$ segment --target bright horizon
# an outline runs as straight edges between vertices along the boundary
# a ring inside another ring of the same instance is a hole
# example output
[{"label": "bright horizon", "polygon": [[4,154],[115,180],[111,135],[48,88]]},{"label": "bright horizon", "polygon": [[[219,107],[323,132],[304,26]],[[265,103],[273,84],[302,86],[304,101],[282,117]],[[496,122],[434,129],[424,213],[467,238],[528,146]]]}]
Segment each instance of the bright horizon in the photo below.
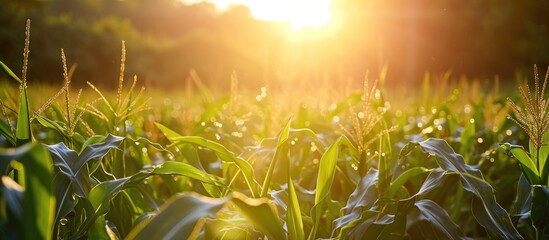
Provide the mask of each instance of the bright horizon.
[{"label": "bright horizon", "polygon": [[331,0],[265,0],[261,1],[255,0],[182,0],[183,2],[191,4],[202,2],[208,2],[214,4],[218,8],[223,11],[234,5],[243,5],[249,8],[253,17],[260,20],[273,21],[287,21],[293,29],[297,30],[309,27],[318,27],[328,24],[332,17],[331,6]]}]

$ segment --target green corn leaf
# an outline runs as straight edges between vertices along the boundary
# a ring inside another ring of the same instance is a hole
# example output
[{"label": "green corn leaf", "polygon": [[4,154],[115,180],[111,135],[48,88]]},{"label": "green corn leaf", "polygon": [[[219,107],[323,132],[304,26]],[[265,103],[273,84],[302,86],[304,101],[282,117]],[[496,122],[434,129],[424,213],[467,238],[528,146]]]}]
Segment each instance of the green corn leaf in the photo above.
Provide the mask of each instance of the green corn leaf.
[{"label": "green corn leaf", "polygon": [[300,240],[305,238],[303,222],[301,214],[301,210],[299,204],[299,203],[293,182],[290,177],[288,184],[288,188],[289,200],[288,209],[286,214],[289,236],[290,239]]},{"label": "green corn leaf", "polygon": [[259,229],[268,236],[269,239],[286,239],[286,235],[276,209],[276,207],[272,201],[266,198],[253,199],[247,197],[243,194],[234,191],[232,202],[239,207],[242,212],[255,227]]},{"label": "green corn leaf", "polygon": [[414,150],[419,144],[418,142],[410,142],[404,146],[400,151],[399,154],[399,158],[402,158],[410,154],[410,152]]},{"label": "green corn leaf", "polygon": [[[549,146],[545,145],[540,147],[539,152],[538,161],[539,159],[539,168],[541,176],[541,180],[543,184],[548,185],[549,185],[549,164],[547,164],[547,159],[549,156]],[[549,132],[544,132],[542,142],[548,142],[549,140]]]},{"label": "green corn leaf", "polygon": [[431,170],[421,167],[416,167],[408,169],[407,170],[396,178],[390,185],[385,195],[385,196],[389,198],[393,198],[396,193],[402,188],[404,184],[410,180],[415,178],[418,176],[431,171]]},{"label": "green corn leaf", "polygon": [[109,202],[121,191],[133,187],[135,187],[139,184],[146,178],[153,175],[176,175],[183,176],[198,180],[207,183],[222,186],[223,184],[222,180],[214,176],[204,172],[188,164],[180,162],[169,161],[150,169],[144,170],[130,177],[107,181],[101,183],[92,188],[89,194],[89,200],[95,210],[95,215],[100,216],[106,214],[110,207]]},{"label": "green corn leaf", "polygon": [[63,136],[63,137],[68,138],[68,136],[67,129],[63,126],[62,126],[58,123],[54,121],[44,117],[40,115],[36,115],[36,119],[43,127],[55,130],[57,132]]},{"label": "green corn leaf", "polygon": [[319,165],[315,197],[315,204],[311,210],[311,216],[313,219],[313,229],[309,235],[309,239],[316,239],[316,233],[318,230],[320,219],[324,207],[323,204],[323,200],[327,198],[329,195],[335,172],[335,168],[336,164],[339,154],[339,144],[342,138],[340,138],[328,148],[321,158]]},{"label": "green corn leaf", "polygon": [[17,119],[16,134],[16,145],[19,146],[26,143],[31,141],[32,136],[31,133],[30,120],[29,103],[27,94],[27,90],[24,86],[20,93],[20,103],[18,115]]},{"label": "green corn leaf", "polygon": [[[496,201],[493,188],[485,181],[480,170],[474,168],[465,164],[463,157],[455,152],[446,141],[439,139],[430,139],[418,143],[424,151],[436,157],[438,163],[444,170],[455,172],[459,174],[465,190],[474,194],[473,205],[474,210],[472,211],[476,219],[486,230],[492,236],[496,236],[502,239],[523,239],[513,225],[508,214]],[[475,202],[482,207],[475,208]]]},{"label": "green corn leaf", "polygon": [[54,177],[54,181],[53,181],[56,191],[56,210],[54,216],[54,221],[56,224],[60,222],[61,218],[67,216],[74,208],[75,204],[75,200],[73,196],[74,191],[71,186],[71,180],[60,173],[57,173]]},{"label": "green corn leaf", "polygon": [[53,172],[52,161],[48,152],[42,145],[34,145],[29,150],[26,155],[20,159],[25,168],[25,191],[23,205],[23,210],[25,222],[23,229],[23,239],[51,239],[53,226],[55,202],[55,196],[53,182]]},{"label": "green corn leaf", "polygon": [[170,198],[160,209],[157,215],[141,222],[125,237],[129,240],[135,239],[137,240],[166,239],[189,239],[199,224],[200,219],[207,217],[212,217],[225,205],[228,200],[227,198],[216,199],[204,197],[194,194],[184,193],[186,194],[178,194]]},{"label": "green corn leaf", "polygon": [[112,135],[106,136],[96,136],[87,141],[92,141],[92,144],[84,144],[84,147],[80,154],[73,150],[68,148],[63,142],[53,145],[47,145],[48,148],[52,156],[54,165],[59,168],[61,173],[70,179],[72,188],[77,195],[81,197],[87,197],[90,188],[89,177],[89,170],[86,165],[89,161],[102,158],[107,154],[110,149],[118,147],[124,138]]},{"label": "green corn leaf", "polygon": [[[464,153],[466,153],[471,150],[474,149],[474,145],[476,142],[475,133],[476,135],[475,126],[475,122],[471,122],[469,121],[464,128],[463,132],[461,134],[460,139],[461,137],[459,152]],[[469,158],[466,156],[464,156],[465,163],[469,163]]]},{"label": "green corn leaf", "polygon": [[351,156],[358,157],[358,152],[346,136],[341,136],[326,150],[320,160],[317,180],[315,198],[315,204],[311,210],[311,215],[313,222],[313,228],[308,238],[311,239],[315,239],[317,231],[319,227],[320,218],[324,209],[324,202],[329,196],[335,173],[337,160],[342,147],[346,147],[349,151]]},{"label": "green corn leaf", "polygon": [[1,181],[2,185],[0,187],[2,195],[2,199],[4,202],[6,209],[2,209],[6,214],[6,219],[3,219],[4,229],[2,236],[5,239],[20,239],[22,229],[20,229],[23,224],[23,205],[24,190],[22,186],[21,186],[11,178],[7,176],[2,176]]},{"label": "green corn leaf", "polygon": [[518,216],[520,217],[525,216],[526,219],[530,215],[531,205],[532,190],[531,186],[527,181],[524,175],[525,174],[521,174],[517,184],[517,190],[515,195],[515,199],[511,208],[510,213],[513,216]]},{"label": "green corn leaf", "polygon": [[22,83],[21,79],[15,74],[11,70],[11,69],[1,61],[0,60],[0,65],[3,71],[14,80],[15,80],[19,83]]},{"label": "green corn leaf", "polygon": [[532,185],[532,198],[531,211],[530,211],[533,224],[536,228],[540,228],[542,229],[546,226],[547,222],[547,217],[549,217],[548,211],[549,205],[549,188],[546,186],[536,185]]},{"label": "green corn leaf", "polygon": [[[299,203],[294,184],[291,177],[292,176],[291,172],[291,159],[288,152],[285,156],[287,162],[288,170],[287,178],[288,184],[288,203],[286,217],[289,239],[297,240],[301,240],[305,239],[304,227]],[[282,143],[279,141],[280,145]],[[288,126],[289,129],[289,123]]]},{"label": "green corn leaf", "polygon": [[331,145],[323,155],[320,160],[317,181],[315,199],[315,204],[319,203],[323,200],[329,195],[335,172],[335,168],[336,164],[339,154],[339,148],[340,138],[332,145]]},{"label": "green corn leaf", "polygon": [[435,202],[431,200],[427,199],[423,199],[418,201],[414,204],[419,210],[424,217],[434,226],[443,233],[445,234],[444,239],[467,239],[463,232],[461,230],[459,226],[454,222],[452,220],[446,211]]},{"label": "green corn leaf", "polygon": [[[21,239],[51,239],[52,235],[54,217],[55,203],[53,180],[53,172],[52,161],[48,152],[42,145],[31,145],[30,143],[17,148],[13,151],[0,150],[0,161],[4,162],[14,160],[19,161],[23,166],[25,173],[24,175],[25,187],[21,204],[22,216],[22,225],[17,227],[20,232]],[[3,182],[9,182],[16,183],[13,180],[3,179]]]},{"label": "green corn leaf", "polygon": [[266,197],[268,193],[269,187],[271,183],[271,179],[274,171],[275,166],[280,154],[284,147],[284,145],[288,139],[291,121],[292,120],[289,120],[283,129],[280,131],[277,143],[277,147],[274,155],[273,158],[270,163],[264,181],[262,188],[261,195],[259,196],[264,197]]},{"label": "green corn leaf", "polygon": [[389,147],[390,145],[389,137],[384,135],[380,136],[380,142],[379,151],[380,153],[378,157],[378,166],[379,174],[378,187],[380,192],[386,192],[390,184],[391,179],[391,175],[390,171],[391,171],[392,162],[388,155],[391,151]]},{"label": "green corn leaf", "polygon": [[542,180],[539,172],[535,162],[530,157],[527,152],[522,146],[516,145],[512,145],[508,143],[500,145],[504,150],[508,151],[521,163],[523,171],[527,179],[530,184],[540,184]]},{"label": "green corn leaf", "polygon": [[10,126],[4,121],[0,119],[0,134],[8,140],[12,146],[15,146],[16,142],[12,131]]},{"label": "green corn leaf", "polygon": [[237,156],[222,145],[218,143],[208,140],[202,137],[196,136],[182,136],[178,134],[166,127],[156,122],[157,127],[166,135],[173,145],[188,144],[192,144],[200,146],[211,150],[215,152],[216,154],[223,162],[234,163],[243,174],[244,178],[253,197],[260,196],[258,188],[259,188],[254,176],[253,168],[249,162]]},{"label": "green corn leaf", "polygon": [[[367,173],[361,180],[353,192],[349,197],[345,206],[342,210],[343,215],[335,220],[334,221],[334,226],[335,230],[340,230],[338,239],[344,239],[347,234],[347,231],[351,229],[361,222],[361,218],[366,217],[362,215],[374,205],[379,196],[377,187],[376,187],[378,180],[378,171],[375,169],[370,169]],[[368,213],[372,216],[375,214]]]}]

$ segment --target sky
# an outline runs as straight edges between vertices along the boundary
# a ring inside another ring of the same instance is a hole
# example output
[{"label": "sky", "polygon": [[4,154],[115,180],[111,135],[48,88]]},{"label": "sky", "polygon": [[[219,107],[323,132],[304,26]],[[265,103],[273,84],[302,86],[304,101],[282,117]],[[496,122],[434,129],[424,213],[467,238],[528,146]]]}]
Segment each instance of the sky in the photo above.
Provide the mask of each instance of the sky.
[{"label": "sky", "polygon": [[299,29],[307,27],[317,27],[327,24],[331,18],[331,0],[184,0],[182,1],[189,4],[201,2],[209,2],[215,4],[219,9],[223,10],[228,8],[232,5],[244,5],[248,7],[255,18],[263,20],[287,21],[295,29]]}]

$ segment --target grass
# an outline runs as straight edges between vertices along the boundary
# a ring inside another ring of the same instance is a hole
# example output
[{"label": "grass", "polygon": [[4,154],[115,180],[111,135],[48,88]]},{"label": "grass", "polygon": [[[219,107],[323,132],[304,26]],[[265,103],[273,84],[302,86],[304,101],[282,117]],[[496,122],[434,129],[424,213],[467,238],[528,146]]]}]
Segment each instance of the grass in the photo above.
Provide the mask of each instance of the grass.
[{"label": "grass", "polygon": [[[62,49],[63,85],[59,87],[27,83],[24,72],[21,79],[3,63],[3,69],[12,82],[0,95],[2,111],[0,145],[0,169],[2,173],[0,231],[5,238],[50,239],[108,238],[113,239],[175,238],[180,239],[310,239],[326,238],[347,239],[456,239],[467,238],[524,239],[544,239],[547,235],[548,170],[545,121],[536,120],[546,118],[544,92],[545,87],[539,88],[537,74],[535,93],[522,90],[521,95],[500,90],[498,79],[486,84],[472,80],[450,81],[451,73],[435,76],[426,75],[420,90],[408,96],[385,84],[384,75],[368,78],[362,86],[334,90],[332,85],[311,86],[273,82],[258,90],[242,89],[235,74],[231,78],[230,92],[209,89],[193,74],[183,94],[138,89],[137,78],[124,76],[125,50],[122,42],[120,74],[117,91],[106,91],[91,84],[75,93],[71,86],[73,68],[67,68],[67,60]],[[525,112],[517,102],[520,98],[526,106]],[[530,129],[531,121],[542,125]],[[24,70],[29,59],[25,54]]]}]

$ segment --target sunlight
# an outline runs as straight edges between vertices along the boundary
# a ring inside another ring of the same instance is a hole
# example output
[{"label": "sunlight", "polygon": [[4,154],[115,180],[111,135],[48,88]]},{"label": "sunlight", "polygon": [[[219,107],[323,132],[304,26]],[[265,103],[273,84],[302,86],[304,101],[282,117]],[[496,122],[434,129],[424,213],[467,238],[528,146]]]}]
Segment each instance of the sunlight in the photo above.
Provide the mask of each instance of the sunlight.
[{"label": "sunlight", "polygon": [[218,8],[222,10],[226,9],[232,5],[242,4],[248,7],[254,17],[261,20],[274,21],[287,21],[294,30],[298,30],[308,27],[319,27],[328,23],[331,18],[331,0],[266,0],[262,1],[254,0],[182,0],[187,3],[193,3],[205,1],[215,4]]}]

